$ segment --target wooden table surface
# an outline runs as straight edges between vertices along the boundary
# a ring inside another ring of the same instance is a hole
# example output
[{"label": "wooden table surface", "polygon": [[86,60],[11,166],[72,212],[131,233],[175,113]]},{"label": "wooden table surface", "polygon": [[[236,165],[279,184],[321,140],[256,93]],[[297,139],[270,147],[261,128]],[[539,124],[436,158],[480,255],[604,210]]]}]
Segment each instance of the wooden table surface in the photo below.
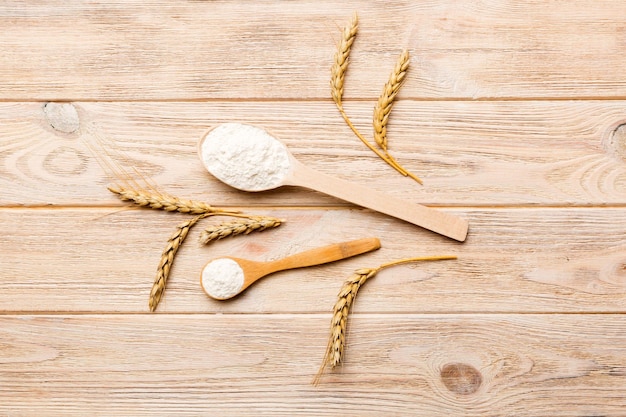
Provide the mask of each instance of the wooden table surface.
[{"label": "wooden table surface", "polygon": [[[0,410],[1,416],[84,415],[216,415],[626,416],[626,387],[626,2],[619,0],[521,1],[253,1],[7,1],[0,3],[0,225]],[[205,172],[196,155],[196,144],[209,127],[234,120],[269,128],[308,166],[414,203],[418,202],[469,219],[468,241],[459,243],[411,225],[309,190],[290,188],[250,195],[225,186]],[[139,173],[172,195],[287,219],[281,228],[201,246],[195,227],[177,256],[164,297],[155,314],[148,311],[148,296],[165,242],[185,215],[128,207],[105,188],[115,180],[102,165],[102,159]],[[380,251],[329,265],[281,273],[265,279],[231,302],[209,300],[199,286],[199,272],[208,259],[228,255],[268,261],[322,245],[371,236],[381,238]],[[361,28],[353,49],[345,86],[345,108],[356,125],[370,138],[372,108],[402,48],[411,51],[412,65],[389,122],[390,152],[407,168],[424,179],[424,187],[397,174],[356,139],[341,118],[329,94],[330,67],[340,31],[356,10]],[[332,308],[341,285],[351,272],[405,256],[457,254],[458,260],[397,267],[383,271],[361,289],[351,317],[345,364],[312,386],[326,346]]]}]

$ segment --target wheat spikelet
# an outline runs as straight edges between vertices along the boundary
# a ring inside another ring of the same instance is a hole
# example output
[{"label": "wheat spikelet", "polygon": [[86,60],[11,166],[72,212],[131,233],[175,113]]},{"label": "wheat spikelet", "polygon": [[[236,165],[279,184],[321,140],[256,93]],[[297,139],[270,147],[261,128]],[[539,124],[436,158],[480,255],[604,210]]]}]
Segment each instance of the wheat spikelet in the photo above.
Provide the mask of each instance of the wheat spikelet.
[{"label": "wheat spikelet", "polygon": [[364,268],[356,270],[353,274],[343,285],[338,295],[338,299],[333,308],[333,315],[331,321],[331,326],[328,344],[321,366],[313,382],[317,386],[327,366],[333,369],[342,362],[344,355],[349,313],[358,292],[365,282],[373,277],[382,269],[393,266],[411,262],[456,259],[456,256],[445,255],[439,256],[421,257],[402,259],[383,264],[375,268]]},{"label": "wheat spikelet", "polygon": [[403,170],[407,176],[412,178],[422,185],[422,180],[402,167],[388,152],[387,126],[391,110],[397,95],[407,74],[410,59],[408,50],[404,50],[399,57],[387,83],[386,83],[374,109],[373,116],[374,139],[378,146],[383,150],[386,157],[392,162]]},{"label": "wheat spikelet", "polygon": [[322,375],[325,368],[329,366],[333,368],[340,364],[343,357],[349,313],[358,291],[363,284],[370,278],[376,275],[379,269],[358,269],[343,285],[338,295],[338,299],[334,306],[328,346],[320,369],[313,383],[317,384]]},{"label": "wheat spikelet", "polygon": [[386,152],[388,147],[386,132],[386,128],[388,121],[390,112],[395,98],[399,91],[408,69],[409,65],[409,52],[405,49],[401,54],[390,76],[388,81],[385,85],[382,93],[379,98],[374,110],[373,122],[375,142]]},{"label": "wheat spikelet", "polygon": [[181,199],[160,191],[151,192],[142,188],[135,188],[119,186],[109,186],[108,190],[117,195],[123,201],[129,201],[141,207],[146,207],[172,212],[179,212],[189,214],[218,213],[225,211],[211,206],[211,205],[198,201]]},{"label": "wheat spikelet", "polygon": [[346,71],[347,73],[349,55],[353,43],[356,37],[358,29],[358,15],[355,13],[349,25],[343,29],[341,39],[337,46],[337,50],[334,56],[334,60],[331,69],[331,94],[333,99],[338,106],[342,104],[343,87]]},{"label": "wheat spikelet", "polygon": [[234,236],[242,234],[246,235],[253,232],[263,231],[269,228],[274,228],[280,226],[283,221],[276,218],[261,216],[255,216],[249,218],[220,224],[208,227],[200,233],[200,242],[203,244],[207,244],[213,241],[219,240],[230,236]]},{"label": "wheat spikelet", "polygon": [[150,292],[149,303],[150,311],[154,312],[158,305],[164,292],[167,280],[176,254],[183,243],[190,229],[200,220],[212,214],[210,213],[205,213],[197,216],[178,225],[173,233],[168,240],[165,248],[161,256],[154,283]]}]

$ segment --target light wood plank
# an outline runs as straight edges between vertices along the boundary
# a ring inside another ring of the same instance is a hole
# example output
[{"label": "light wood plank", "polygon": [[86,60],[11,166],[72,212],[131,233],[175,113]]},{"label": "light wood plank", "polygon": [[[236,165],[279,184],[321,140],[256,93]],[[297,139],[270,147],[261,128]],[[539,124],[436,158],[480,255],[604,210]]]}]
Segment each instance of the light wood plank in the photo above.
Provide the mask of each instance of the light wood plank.
[{"label": "light wood plank", "polygon": [[[416,203],[443,205],[585,205],[626,204],[626,134],[618,127],[626,121],[626,101],[510,102],[416,102],[403,100],[396,104],[389,127],[390,151],[409,169],[426,180],[423,187],[397,174],[355,138],[346,126],[331,103],[277,102],[161,103],[75,103],[81,127],[77,133],[65,133],[54,129],[45,115],[43,103],[0,103],[0,205],[33,205],[116,204],[120,203],[105,188],[110,181],[89,148],[98,148],[100,141],[113,155],[111,159],[129,169],[136,168],[174,195],[204,200],[216,205],[342,205],[339,200],[294,188],[255,194],[242,193],[220,183],[204,170],[196,154],[197,142],[210,126],[229,121],[241,121],[265,127],[281,138],[301,161],[322,172],[347,179]],[[370,134],[372,103],[348,105],[348,111],[364,132]]]},{"label": "light wood plank", "polygon": [[347,2],[302,0],[288,3],[266,1],[254,2],[217,1],[205,2],[129,1],[86,2],[58,0],[34,3],[11,0],[0,4],[0,27],[4,28],[0,43],[0,98],[12,100],[106,100],[244,98],[328,98],[329,69],[340,29],[356,10],[361,15],[361,31],[354,48],[346,93],[347,97],[377,97],[400,50],[407,47],[413,55],[413,66],[403,92],[404,97],[424,98],[563,97],[626,97],[626,83],[622,64],[625,42],[623,20],[626,4],[619,0],[527,1],[523,0],[470,2],[442,1]]},{"label": "light wood plank", "polygon": [[[337,1],[169,2],[51,0],[41,3],[7,0],[0,5],[0,225],[0,415],[40,416],[51,415],[227,415],[624,416],[626,401],[626,80],[623,68],[625,2],[615,0],[527,1]],[[295,187],[261,194],[240,193],[217,182],[203,170],[195,155],[196,142],[211,125],[229,121],[252,123],[272,130],[306,165],[412,202],[432,205],[470,220],[469,238],[463,245],[394,219]],[[110,153],[103,159],[135,169],[173,194],[287,219],[279,229],[200,246],[196,228],[178,255],[158,314],[148,314],[148,294],[165,241],[184,216],[145,210],[129,210],[105,189],[112,179],[92,153],[103,146]],[[413,63],[388,126],[392,154],[426,181],[424,188],[397,175],[354,138],[329,100],[329,68],[340,28],[356,9],[362,22],[346,82],[346,110],[369,137],[373,105],[401,48],[409,48]],[[230,255],[268,261],[318,246],[369,236],[381,238],[382,250],[338,263],[276,274],[253,285],[240,297],[226,303],[208,299],[199,286],[200,269],[211,258]],[[460,259],[385,269],[361,289],[351,317],[346,364],[317,387],[310,385],[324,353],[331,309],[342,282],[352,271],[402,257],[454,253]]]},{"label": "light wood plank", "polygon": [[[471,227],[467,241],[462,244],[385,216],[361,210],[245,210],[251,213],[264,213],[286,219],[286,224],[275,230],[218,241],[204,248],[197,241],[201,228],[194,229],[178,254],[159,312],[325,312],[330,310],[345,279],[356,269],[411,256],[457,254],[460,260],[399,267],[383,271],[363,288],[356,306],[356,312],[622,312],[626,303],[626,210],[622,208],[589,209],[480,209],[447,211],[469,219]],[[85,209],[2,209],[0,221],[4,228],[0,248],[2,263],[0,270],[0,311],[147,312],[148,296],[163,247],[175,226],[188,217],[149,210]],[[325,266],[279,273],[256,283],[238,298],[225,302],[211,300],[201,290],[199,280],[201,269],[208,260],[225,255],[263,261],[275,259],[308,249],[363,237],[380,237],[383,248],[372,253]]]},{"label": "light wood plank", "polygon": [[[311,385],[326,344],[328,316],[234,315],[175,315],[155,317],[146,315],[62,316],[0,316],[0,339],[3,347],[0,359],[0,413],[20,416],[105,414],[110,415],[332,415],[377,416],[381,415],[476,416],[573,416],[588,415],[621,416],[626,405],[626,349],[625,316],[621,315],[479,315],[471,317],[452,315],[354,315],[351,324],[345,365],[336,374],[328,375],[317,388]],[[476,379],[466,377],[473,371]]]}]

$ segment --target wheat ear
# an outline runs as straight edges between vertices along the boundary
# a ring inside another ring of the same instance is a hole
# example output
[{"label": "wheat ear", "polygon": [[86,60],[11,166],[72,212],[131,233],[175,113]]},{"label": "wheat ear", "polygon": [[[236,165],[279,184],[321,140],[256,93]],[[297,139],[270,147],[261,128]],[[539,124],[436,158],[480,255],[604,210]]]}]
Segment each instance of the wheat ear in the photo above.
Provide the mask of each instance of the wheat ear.
[{"label": "wheat ear", "polygon": [[259,232],[271,228],[275,228],[281,225],[283,221],[277,218],[261,216],[254,216],[249,218],[231,222],[223,223],[205,228],[201,233],[200,238],[200,243],[205,244],[231,236],[241,235],[242,234],[246,235],[253,232]]},{"label": "wheat ear", "polygon": [[[343,106],[343,88],[348,65],[350,51],[358,30],[358,16],[355,14],[349,25],[344,28],[342,32],[342,37],[337,46],[337,50],[335,54],[333,64],[331,68],[331,95],[341,115],[346,123],[358,138],[372,151],[401,174],[412,178],[419,183],[423,183],[420,179],[405,169],[387,152],[385,147],[382,152],[377,149],[361,134],[348,117]],[[402,79],[406,71],[405,67],[402,72]],[[408,51],[406,66],[408,67]]]},{"label": "wheat ear", "polygon": [[[383,151],[387,157],[400,167],[400,164],[388,153],[387,126],[390,114],[394,101],[407,74],[410,59],[408,50],[404,50],[401,54],[390,76],[388,81],[385,85],[381,94],[375,106],[373,116],[374,140]],[[422,185],[422,180],[406,170],[402,167],[406,174]]]},{"label": "wheat ear", "polygon": [[375,268],[365,268],[356,270],[353,274],[343,285],[338,295],[338,299],[333,308],[333,313],[328,344],[321,366],[313,382],[314,384],[318,384],[326,368],[329,367],[333,369],[342,362],[344,355],[349,313],[358,292],[365,282],[374,276],[383,269],[393,266],[412,262],[457,259],[457,256],[447,255],[441,256],[419,257],[402,259],[383,264]]},{"label": "wheat ear", "polygon": [[382,159],[397,170],[406,177],[407,172],[396,163],[392,161],[383,153],[374,147],[358,130],[353,124],[346,113],[342,103],[344,82],[348,67],[350,52],[358,31],[358,15],[355,13],[350,23],[343,29],[341,39],[337,46],[337,48],[331,68],[331,95],[341,115],[346,123],[354,133],[362,142]]},{"label": "wheat ear", "polygon": [[379,270],[375,268],[371,269],[366,268],[357,270],[352,275],[343,285],[338,295],[338,299],[333,308],[333,315],[331,321],[331,327],[328,345],[322,364],[314,381],[316,386],[327,366],[333,368],[339,364],[343,357],[348,319],[350,309],[360,287],[370,278],[376,275]]},{"label": "wheat ear", "polygon": [[109,186],[108,190],[117,195],[123,201],[129,201],[141,207],[148,207],[154,209],[164,210],[170,212],[179,212],[189,214],[218,213],[226,212],[226,210],[217,208],[205,203],[193,200],[187,200],[178,198],[164,192],[157,191],[151,192],[142,188],[136,188],[117,186]]},{"label": "wheat ear", "polygon": [[373,124],[374,128],[374,137],[375,141],[384,151],[388,151],[388,147],[386,133],[386,128],[390,112],[395,98],[399,91],[408,69],[409,65],[409,52],[405,49],[400,56],[390,76],[388,81],[385,85],[382,93],[379,98],[374,110]]},{"label": "wheat ear", "polygon": [[151,312],[155,311],[162,297],[171,268],[176,254],[187,236],[190,229],[200,220],[213,214],[211,213],[203,213],[178,225],[173,233],[168,240],[165,248],[161,256],[154,283],[150,292],[149,301],[149,307]]},{"label": "wheat ear", "polygon": [[331,94],[333,99],[337,105],[341,105],[342,101],[344,81],[348,66],[348,60],[352,45],[356,37],[358,29],[358,15],[355,13],[349,25],[343,28],[341,40],[337,46],[337,50],[334,56],[334,60],[331,69]]}]

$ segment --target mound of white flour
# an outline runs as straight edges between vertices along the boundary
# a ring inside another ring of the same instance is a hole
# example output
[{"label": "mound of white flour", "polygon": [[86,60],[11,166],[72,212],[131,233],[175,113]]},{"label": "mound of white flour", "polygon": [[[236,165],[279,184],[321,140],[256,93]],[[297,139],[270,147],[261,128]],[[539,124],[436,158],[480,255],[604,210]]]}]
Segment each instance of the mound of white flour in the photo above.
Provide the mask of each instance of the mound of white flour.
[{"label": "mound of white flour", "polygon": [[289,155],[285,146],[264,130],[250,125],[235,123],[226,123],[218,126],[208,133],[201,146],[200,153],[205,166],[209,172],[222,181],[235,188],[247,191],[261,191],[279,187],[290,169]]},{"label": "mound of white flour", "polygon": [[222,258],[209,262],[202,271],[202,285],[205,291],[211,296],[217,299],[226,299],[234,296],[240,291],[244,283],[244,272],[238,263],[231,259],[227,258]]}]

